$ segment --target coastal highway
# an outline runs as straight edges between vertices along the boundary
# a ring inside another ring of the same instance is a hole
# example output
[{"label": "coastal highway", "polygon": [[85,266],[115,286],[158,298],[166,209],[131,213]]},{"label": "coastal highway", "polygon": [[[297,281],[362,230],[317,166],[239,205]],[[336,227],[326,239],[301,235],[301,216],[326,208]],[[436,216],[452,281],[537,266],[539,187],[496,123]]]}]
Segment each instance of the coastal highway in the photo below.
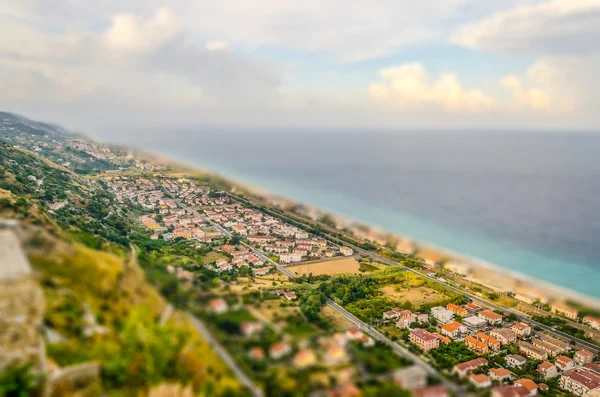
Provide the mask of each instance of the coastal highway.
[{"label": "coastal highway", "polygon": [[[335,243],[345,245],[352,248],[357,252],[369,256],[375,260],[385,263],[391,266],[401,267],[428,280],[442,285],[455,292],[463,295],[475,302],[492,309],[514,314],[518,320],[540,328],[550,333],[575,343],[593,352],[600,352],[600,347],[586,341],[570,335],[538,322],[531,319],[527,316],[511,308],[505,308],[470,293],[464,290],[442,282],[433,277],[427,275],[370,251],[365,250],[357,246],[344,241],[333,235],[323,232],[323,237]],[[286,219],[290,221],[302,224],[307,227],[313,227],[307,223],[270,210],[264,210],[268,213],[273,216]],[[226,193],[232,198],[243,203],[254,205],[252,202],[231,193]],[[410,258],[425,265],[425,262],[417,260]]]},{"label": "coastal highway", "polygon": [[[446,387],[457,395],[461,395],[460,392],[464,390],[444,377],[421,357],[412,353],[407,349],[392,341],[384,335],[358,318],[328,297],[327,298],[326,304],[360,329],[375,339],[391,347],[394,353],[410,360],[414,363],[424,368],[426,372],[439,378]],[[243,242],[242,244],[267,263],[275,267],[278,271],[292,279],[297,277],[285,267],[275,262],[267,256],[261,251]],[[211,220],[194,210],[188,208],[191,212],[205,221],[228,237],[232,237],[231,233]],[[178,201],[179,206],[183,205]],[[312,284],[311,287],[316,288]]]}]

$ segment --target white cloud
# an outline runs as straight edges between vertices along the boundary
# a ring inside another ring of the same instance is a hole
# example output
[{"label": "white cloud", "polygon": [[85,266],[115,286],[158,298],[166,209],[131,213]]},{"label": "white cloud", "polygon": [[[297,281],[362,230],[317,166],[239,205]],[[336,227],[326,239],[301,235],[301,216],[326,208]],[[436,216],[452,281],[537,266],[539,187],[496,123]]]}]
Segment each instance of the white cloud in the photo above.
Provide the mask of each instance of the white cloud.
[{"label": "white cloud", "polygon": [[600,0],[550,0],[539,4],[522,6],[506,11],[499,12],[481,20],[463,25],[452,36],[451,41],[470,48],[488,50],[528,56],[581,55],[600,51],[598,44],[600,37]]},{"label": "white cloud", "polygon": [[411,63],[380,70],[379,75],[382,81],[370,85],[369,94],[371,98],[382,103],[387,106],[403,108],[413,108],[433,106],[442,108],[448,111],[457,112],[477,112],[492,108],[495,104],[495,99],[478,89],[467,90],[463,88],[456,75],[448,73],[442,75],[438,80],[432,81],[424,67],[419,63]]},{"label": "white cloud", "polygon": [[112,16],[112,25],[104,34],[104,41],[108,47],[120,50],[124,50],[143,51],[151,49],[164,43],[174,37],[180,31],[180,27],[175,18],[171,10],[167,8],[159,8],[151,19],[145,19],[137,15],[122,13]]},{"label": "white cloud", "polygon": [[210,51],[220,51],[229,49],[230,45],[227,41],[210,41],[206,43],[206,49]]},{"label": "white cloud", "polygon": [[530,109],[538,111],[553,112],[572,112],[575,108],[575,100],[567,90],[554,84],[560,77],[560,70],[548,62],[540,61],[530,67],[525,75],[520,77],[515,75],[511,75],[501,78],[500,85],[511,93],[513,108],[524,110]]}]

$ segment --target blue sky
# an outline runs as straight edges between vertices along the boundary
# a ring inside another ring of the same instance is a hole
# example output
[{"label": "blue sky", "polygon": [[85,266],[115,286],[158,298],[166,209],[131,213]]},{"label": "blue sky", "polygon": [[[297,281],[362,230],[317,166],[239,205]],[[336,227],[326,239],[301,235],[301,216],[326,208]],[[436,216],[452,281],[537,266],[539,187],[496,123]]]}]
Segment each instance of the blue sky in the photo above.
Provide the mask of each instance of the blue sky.
[{"label": "blue sky", "polygon": [[350,4],[341,0],[289,0],[281,3],[267,0],[171,0],[134,0],[87,2],[24,0],[18,3],[0,0],[0,106],[5,109],[86,129],[174,124],[269,125],[404,128],[408,127],[441,128],[485,127],[542,129],[599,129],[600,84],[595,71],[600,68],[600,0],[453,0],[437,1],[381,0],[377,2],[356,0]]}]

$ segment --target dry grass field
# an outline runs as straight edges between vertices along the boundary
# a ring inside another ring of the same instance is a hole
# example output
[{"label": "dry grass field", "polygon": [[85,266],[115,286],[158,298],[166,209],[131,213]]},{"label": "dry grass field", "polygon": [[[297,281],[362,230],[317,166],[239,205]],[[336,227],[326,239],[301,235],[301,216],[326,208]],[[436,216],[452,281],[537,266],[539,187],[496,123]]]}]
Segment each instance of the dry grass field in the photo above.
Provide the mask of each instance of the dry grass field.
[{"label": "dry grass field", "polygon": [[421,304],[436,302],[445,298],[445,295],[426,286],[423,286],[415,288],[405,288],[395,285],[390,285],[381,288],[380,290],[389,298],[397,301],[410,301],[413,305],[418,306],[423,305]]},{"label": "dry grass field", "polygon": [[302,275],[311,273],[314,275],[321,275],[325,274],[329,275],[338,274],[357,274],[361,273],[359,270],[359,262],[354,258],[340,258],[305,264],[290,266],[286,267],[295,274]]}]

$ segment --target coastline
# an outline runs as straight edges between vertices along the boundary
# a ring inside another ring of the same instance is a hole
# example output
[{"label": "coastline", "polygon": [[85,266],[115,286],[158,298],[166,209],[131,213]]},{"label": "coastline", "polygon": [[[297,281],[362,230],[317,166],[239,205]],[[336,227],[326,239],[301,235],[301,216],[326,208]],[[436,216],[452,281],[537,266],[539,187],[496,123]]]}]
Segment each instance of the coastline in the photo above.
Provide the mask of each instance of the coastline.
[{"label": "coastline", "polygon": [[356,237],[382,243],[391,240],[396,241],[398,251],[406,253],[417,252],[430,266],[442,258],[448,261],[447,269],[469,281],[500,292],[515,292],[519,295],[537,298],[541,302],[564,306],[567,301],[572,301],[596,308],[600,308],[600,299],[548,281],[538,279],[533,276],[495,264],[473,255],[455,251],[421,240],[414,239],[358,220],[330,209],[325,209],[279,192],[274,192],[265,187],[249,182],[242,177],[195,162],[156,153],[137,150],[146,158],[151,158],[173,168],[194,174],[218,176],[243,190],[269,203],[283,208],[301,205],[305,212],[305,217],[315,220],[327,214],[333,220],[339,229],[344,228],[350,229]]}]

